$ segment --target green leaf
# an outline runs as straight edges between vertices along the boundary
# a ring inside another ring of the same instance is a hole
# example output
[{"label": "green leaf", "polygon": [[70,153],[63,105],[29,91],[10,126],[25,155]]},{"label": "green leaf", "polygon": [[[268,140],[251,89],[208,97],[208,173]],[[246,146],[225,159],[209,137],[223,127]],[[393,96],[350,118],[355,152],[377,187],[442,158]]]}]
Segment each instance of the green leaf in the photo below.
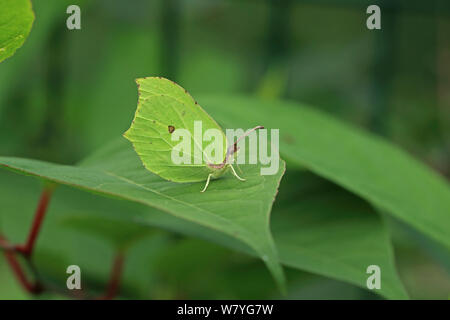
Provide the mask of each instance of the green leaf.
[{"label": "green leaf", "polygon": [[0,0],[0,62],[13,55],[17,49],[21,47],[29,33],[34,19],[34,15],[32,9],[30,0]]},{"label": "green leaf", "polygon": [[[366,269],[368,264],[379,264],[382,269],[382,289],[372,291],[388,298],[402,299],[406,297],[401,283],[393,266],[394,262],[386,228],[379,217],[360,199],[335,187],[330,189],[330,184],[306,172],[288,172],[281,185],[281,192],[274,206],[271,220],[275,240],[282,263],[294,268],[307,271],[354,284],[365,289]],[[80,217],[87,220],[84,223],[94,225],[100,220],[110,219],[111,232],[103,233],[106,227],[100,227],[96,237],[110,237],[114,241],[122,239],[121,225],[135,223],[140,227],[147,227],[149,233],[155,227],[207,240],[235,250],[254,255],[253,251],[236,239],[217,231],[140,204],[99,197],[65,187],[59,187],[55,191],[46,223],[38,244],[38,250],[44,246],[49,249],[55,247],[55,237],[61,240],[56,243],[61,247],[59,255],[66,254],[71,255],[70,261],[82,259],[80,255],[95,252],[85,240],[82,234],[83,229],[77,228],[76,237],[65,239],[60,235],[68,235],[67,222]],[[28,227],[23,224],[23,220],[30,221],[32,216],[25,218],[19,215],[27,212],[31,214],[38,197],[38,190],[25,178],[19,176],[15,177],[8,172],[0,172],[0,201],[8,214],[8,220],[18,220],[17,224],[27,231]],[[8,235],[18,233],[8,222]],[[75,259],[72,255],[77,247],[80,253]],[[12,179],[22,178],[20,183],[13,183]],[[47,228],[52,221],[53,230]],[[93,226],[88,235],[95,231]],[[52,237],[52,231],[58,233]],[[27,209],[23,204],[29,204]],[[24,232],[22,238],[27,237]],[[95,264],[88,267],[94,268]]]},{"label": "green leaf", "polygon": [[343,192],[336,192],[328,195],[319,194],[300,198],[298,202],[272,212],[276,219],[272,220],[272,228],[282,264],[322,275],[349,282],[366,289],[366,281],[369,276],[366,272],[368,266],[373,265],[379,266],[381,270],[381,290],[372,290],[388,298],[397,299],[404,299],[408,297],[398,276],[395,268],[393,252],[386,227],[381,220],[368,205]]},{"label": "green leaf", "polygon": [[[288,173],[280,186],[282,201],[276,200],[271,217],[272,231],[282,264],[295,268],[351,283],[366,290],[367,270],[368,265],[379,265],[382,271],[382,289],[371,291],[387,298],[396,299],[404,299],[408,296],[396,272],[394,257],[387,228],[381,219],[367,203],[342,189],[337,188],[307,173]],[[140,219],[134,218],[137,222],[145,223],[188,235],[200,237],[234,249],[252,254],[247,248],[227,237],[221,237],[209,230],[158,212],[152,212],[152,214],[142,215]],[[292,194],[287,196],[282,194],[289,189]],[[310,187],[302,186],[304,180]]]},{"label": "green leaf", "polygon": [[128,200],[147,205],[178,217],[226,234],[250,247],[266,264],[278,283],[283,287],[284,281],[282,269],[279,264],[275,247],[269,229],[269,217],[271,209],[280,180],[284,172],[284,162],[280,160],[280,171],[274,176],[260,176],[260,167],[253,165],[243,165],[242,170],[246,173],[247,182],[241,182],[227,174],[210,186],[207,193],[199,193],[204,183],[175,183],[166,181],[144,169],[135,152],[123,138],[98,152],[78,166],[65,166],[34,160],[5,157],[0,157],[0,165],[21,173],[35,176],[58,183],[80,188],[100,194]]},{"label": "green leaf", "polygon": [[89,215],[82,215],[78,214],[63,219],[61,225],[78,231],[84,234],[91,234],[95,236],[100,237],[111,243],[113,247],[119,250],[125,250],[137,241],[149,234],[148,228],[129,220],[123,219],[118,220],[111,217],[105,217]]},{"label": "green leaf", "polygon": [[[152,227],[135,219],[158,212],[162,217],[172,216],[140,204],[102,197],[66,186],[59,186],[54,192],[46,218],[33,255],[33,261],[44,283],[65,291],[67,276],[66,272],[67,265],[78,264],[83,272],[84,291],[94,294],[96,288],[99,294],[106,288],[111,270],[111,264],[117,249],[115,242],[122,246],[125,234],[137,240],[127,249],[124,273],[121,279],[120,296],[129,299],[171,299],[183,297],[188,299],[223,298],[270,298],[271,294],[279,295],[269,274],[262,263],[255,258],[234,252],[213,243],[190,237],[184,237]],[[0,217],[5,223],[5,228],[0,231],[9,238],[21,243],[26,238],[41,186],[40,181],[5,170],[0,170],[0,202],[2,206]],[[8,283],[17,284],[8,267],[3,270],[0,254],[0,279],[4,275],[6,287],[0,286],[0,293],[7,297]],[[136,239],[135,231],[147,230],[145,238]],[[98,222],[107,224],[99,227],[97,233],[94,227]],[[196,243],[196,246],[184,246],[188,243]],[[179,260],[174,264],[170,264],[177,256]],[[17,283],[19,293],[24,291]],[[176,219],[183,224],[186,220]],[[249,292],[242,297],[241,292]],[[71,226],[73,220],[77,225]],[[184,279],[180,283],[180,276]]]},{"label": "green leaf", "polygon": [[394,145],[378,137],[344,124],[321,112],[296,103],[277,101],[264,101],[253,98],[206,96],[199,100],[203,105],[207,105],[211,115],[226,125],[246,127],[254,123],[255,114],[258,116],[258,121],[266,127],[280,129],[280,153],[290,163],[304,166],[313,172],[344,187],[434,239],[450,247],[450,188],[443,178]]}]

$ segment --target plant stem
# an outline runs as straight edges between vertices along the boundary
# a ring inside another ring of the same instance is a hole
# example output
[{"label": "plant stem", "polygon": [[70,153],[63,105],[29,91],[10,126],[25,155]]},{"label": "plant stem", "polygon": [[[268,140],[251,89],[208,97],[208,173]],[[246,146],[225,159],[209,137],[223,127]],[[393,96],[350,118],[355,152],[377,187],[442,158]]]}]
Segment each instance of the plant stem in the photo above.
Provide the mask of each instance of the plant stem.
[{"label": "plant stem", "polygon": [[9,251],[14,250],[15,248],[5,237],[0,234],[0,248],[4,250]]},{"label": "plant stem", "polygon": [[28,280],[23,269],[16,256],[16,252],[20,254],[30,263],[30,258],[46,212],[47,210],[53,189],[52,187],[45,187],[42,193],[37,207],[35,213],[30,231],[26,243],[23,245],[12,245],[4,236],[0,235],[0,246],[4,251],[4,255],[14,274],[18,281],[26,291],[32,294],[38,294],[42,292],[42,286],[37,281],[33,283]]},{"label": "plant stem", "polygon": [[104,296],[103,296],[98,299],[105,300],[110,300],[116,297],[120,285],[120,281],[123,269],[124,259],[124,253],[120,250],[116,255],[113,262],[111,274],[109,284]]},{"label": "plant stem", "polygon": [[15,249],[20,252],[26,257],[30,257],[33,251],[35,243],[41,227],[43,220],[45,216],[52,193],[53,190],[51,188],[47,188],[42,191],[41,197],[39,201],[32,224],[26,243],[23,245],[19,245],[15,246]]},{"label": "plant stem", "polygon": [[15,252],[9,250],[5,250],[4,253],[5,257],[13,272],[16,278],[23,288],[28,292],[32,294],[38,294],[42,292],[42,286],[37,282],[33,283],[28,280],[22,267],[15,255]]},{"label": "plant stem", "polygon": [[[16,255],[18,254],[24,257],[30,268],[32,268],[31,260],[31,256],[45,216],[53,191],[53,186],[46,186],[42,192],[33,220],[26,243],[21,245],[12,245],[4,236],[0,234],[0,249],[3,249],[5,257],[13,272],[15,277],[24,289],[31,294],[39,294],[45,290],[37,279],[34,283],[29,281],[22,266],[19,262]],[[104,295],[98,298],[102,300],[110,300],[117,296],[119,291],[120,281],[123,269],[125,256],[123,251],[118,251],[114,259],[112,267],[111,274],[107,289]],[[75,298],[85,295],[68,295],[65,291],[59,293]]]}]

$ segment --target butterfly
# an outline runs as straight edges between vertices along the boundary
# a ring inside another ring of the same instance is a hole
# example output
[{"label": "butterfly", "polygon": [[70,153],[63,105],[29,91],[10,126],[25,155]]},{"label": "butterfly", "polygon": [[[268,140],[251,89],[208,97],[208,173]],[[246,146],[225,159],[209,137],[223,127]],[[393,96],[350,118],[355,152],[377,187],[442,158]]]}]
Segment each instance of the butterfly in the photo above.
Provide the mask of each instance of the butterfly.
[{"label": "butterfly", "polygon": [[[249,130],[228,146],[228,142],[224,132],[214,119],[204,111],[186,90],[171,80],[160,77],[147,77],[137,79],[139,97],[137,109],[130,128],[124,133],[124,137],[130,141],[146,169],[169,181],[178,182],[194,182],[207,181],[201,193],[206,190],[212,178],[218,178],[230,169],[237,179],[244,181],[236,172],[232,164],[239,149],[238,142],[255,130],[264,128],[259,126]],[[213,157],[204,152],[203,143],[203,134],[196,134],[198,124],[205,132],[216,130],[216,146],[219,145]],[[180,133],[187,134],[189,140],[184,149],[180,145]],[[183,163],[174,160],[174,155],[177,155],[182,148],[184,159],[190,160]]]}]

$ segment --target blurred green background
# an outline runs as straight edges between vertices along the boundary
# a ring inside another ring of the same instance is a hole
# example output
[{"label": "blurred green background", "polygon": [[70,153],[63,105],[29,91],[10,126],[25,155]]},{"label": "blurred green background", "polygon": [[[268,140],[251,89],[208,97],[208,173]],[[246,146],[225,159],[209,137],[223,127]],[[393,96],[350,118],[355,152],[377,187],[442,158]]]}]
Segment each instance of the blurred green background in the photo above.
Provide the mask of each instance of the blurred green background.
[{"label": "blurred green background", "polygon": [[[0,64],[0,155],[27,157],[72,165],[127,130],[137,105],[137,89],[133,79],[146,76],[164,76],[179,83],[194,96],[206,93],[243,93],[269,99],[288,99],[305,103],[389,139],[446,177],[450,176],[450,7],[449,1],[339,1],[325,0],[315,1],[149,0],[119,1],[104,0],[86,1],[47,0],[32,2],[36,18],[29,38],[13,57]],[[155,229],[130,249],[124,276],[122,296],[128,298],[276,298],[280,295],[262,262],[207,242]],[[57,190],[60,206],[67,206],[67,214],[49,214],[36,253],[36,262],[50,282],[67,277],[60,266],[76,261],[86,269],[90,289],[101,291],[107,281],[113,250],[108,242],[94,235],[81,237],[75,230],[61,229],[61,219],[79,211],[95,211],[95,196],[63,187]],[[400,275],[412,298],[447,298],[450,291],[449,254],[402,224],[389,220]],[[39,184],[35,180],[0,171],[1,224],[13,240],[20,241],[25,237],[39,193]],[[376,298],[372,294],[351,285],[310,274],[287,269],[290,286],[288,298]],[[0,298],[24,298],[29,297],[17,286],[1,256],[0,261]],[[366,8],[370,3],[382,6],[382,31],[371,31],[366,28]],[[81,30],[68,30],[66,9],[71,3],[81,6]],[[8,208],[14,208],[15,215],[7,214]]]}]

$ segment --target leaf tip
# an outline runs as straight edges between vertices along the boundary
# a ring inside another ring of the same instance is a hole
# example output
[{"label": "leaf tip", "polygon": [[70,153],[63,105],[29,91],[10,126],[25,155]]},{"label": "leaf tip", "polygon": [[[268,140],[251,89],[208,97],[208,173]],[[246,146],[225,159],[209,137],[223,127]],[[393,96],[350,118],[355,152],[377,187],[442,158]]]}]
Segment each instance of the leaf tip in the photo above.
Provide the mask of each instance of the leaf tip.
[{"label": "leaf tip", "polygon": [[130,140],[129,135],[129,133],[130,129],[129,129],[123,133],[122,136],[128,140]]}]

